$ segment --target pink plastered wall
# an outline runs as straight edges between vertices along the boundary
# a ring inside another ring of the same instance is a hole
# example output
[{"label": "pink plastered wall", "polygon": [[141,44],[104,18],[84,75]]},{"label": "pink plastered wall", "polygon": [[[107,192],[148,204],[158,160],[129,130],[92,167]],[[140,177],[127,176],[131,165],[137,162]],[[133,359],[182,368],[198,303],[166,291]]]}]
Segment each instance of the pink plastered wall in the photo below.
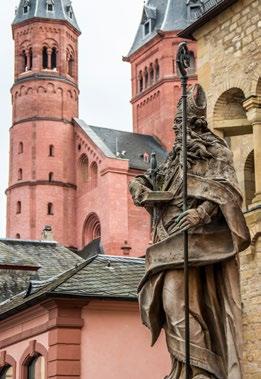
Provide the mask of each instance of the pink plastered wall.
[{"label": "pink plastered wall", "polygon": [[137,303],[118,302],[98,302],[94,301],[83,308],[82,317],[84,320],[84,326],[82,330],[81,367],[82,372],[80,376],[84,379],[137,379],[146,378],[161,379],[170,371],[170,359],[162,335],[153,349],[150,345],[150,332],[141,323],[138,307]]}]

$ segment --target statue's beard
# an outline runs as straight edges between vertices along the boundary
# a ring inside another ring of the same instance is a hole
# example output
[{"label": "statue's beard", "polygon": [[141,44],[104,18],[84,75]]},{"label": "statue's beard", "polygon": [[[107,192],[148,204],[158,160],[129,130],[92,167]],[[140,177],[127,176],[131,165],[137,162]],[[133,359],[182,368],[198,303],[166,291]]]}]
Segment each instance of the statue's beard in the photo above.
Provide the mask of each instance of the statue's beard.
[{"label": "statue's beard", "polygon": [[[188,128],[187,141],[187,157],[188,167],[190,167],[200,160],[209,160],[215,158],[210,151],[211,147],[218,143],[219,144],[226,145],[225,141],[214,135],[207,127],[207,123],[205,119],[194,119],[190,124]],[[176,134],[176,140],[174,145],[172,155],[173,153],[172,159],[179,160],[179,162],[182,166],[182,127],[180,122],[176,122],[174,126],[174,130]]]}]

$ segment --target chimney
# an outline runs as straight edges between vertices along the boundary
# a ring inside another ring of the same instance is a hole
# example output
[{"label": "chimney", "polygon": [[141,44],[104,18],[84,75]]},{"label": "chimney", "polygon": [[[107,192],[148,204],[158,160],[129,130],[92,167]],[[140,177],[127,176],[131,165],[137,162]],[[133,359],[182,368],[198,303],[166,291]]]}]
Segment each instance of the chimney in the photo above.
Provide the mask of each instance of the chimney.
[{"label": "chimney", "polygon": [[46,225],[43,230],[42,232],[41,239],[41,240],[46,241],[53,241],[53,235],[52,226],[48,225]]}]

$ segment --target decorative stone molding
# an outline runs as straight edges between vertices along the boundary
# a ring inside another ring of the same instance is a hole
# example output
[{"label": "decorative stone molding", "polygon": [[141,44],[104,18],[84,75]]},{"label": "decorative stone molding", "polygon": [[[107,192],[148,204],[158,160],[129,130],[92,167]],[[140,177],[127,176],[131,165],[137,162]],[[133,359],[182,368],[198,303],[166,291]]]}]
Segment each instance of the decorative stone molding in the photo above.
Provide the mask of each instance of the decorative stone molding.
[{"label": "decorative stone molding", "polygon": [[16,378],[16,362],[14,358],[8,354],[7,353],[6,351],[2,351],[1,353],[0,351],[0,372],[4,367],[8,365],[12,367],[13,369],[13,377]]}]

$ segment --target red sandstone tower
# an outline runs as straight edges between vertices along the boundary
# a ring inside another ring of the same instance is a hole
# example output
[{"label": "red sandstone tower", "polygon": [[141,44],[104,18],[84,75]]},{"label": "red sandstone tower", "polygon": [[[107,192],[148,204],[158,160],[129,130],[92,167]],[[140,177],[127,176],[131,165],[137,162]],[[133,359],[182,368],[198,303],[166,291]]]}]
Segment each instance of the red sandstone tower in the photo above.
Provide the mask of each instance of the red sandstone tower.
[{"label": "red sandstone tower", "polygon": [[10,131],[10,162],[9,185],[7,192],[7,236],[12,238],[35,239],[40,239],[42,231],[45,225],[52,225],[55,240],[61,241],[67,246],[75,246],[75,228],[76,196],[74,152],[74,139],[72,119],[78,115],[78,39],[80,32],[69,0],[21,0],[13,25],[13,37],[15,44],[15,67],[14,84],[11,90],[13,107],[13,122]]},{"label": "red sandstone tower", "polygon": [[[174,141],[174,137],[172,129],[173,120],[177,102],[181,94],[180,84],[175,60],[178,44],[182,41],[177,36],[178,31],[183,29],[190,24],[195,14],[201,5],[201,2],[197,0],[188,1],[182,0],[148,0],[144,6],[142,17],[134,42],[125,60],[131,63],[132,97],[131,102],[133,110],[133,129],[134,133],[149,134],[157,137],[168,150],[172,147]],[[196,68],[195,62],[196,56],[195,44],[190,43],[190,50],[193,52],[191,57],[192,65],[190,71],[190,83],[196,80],[195,72]]]}]

